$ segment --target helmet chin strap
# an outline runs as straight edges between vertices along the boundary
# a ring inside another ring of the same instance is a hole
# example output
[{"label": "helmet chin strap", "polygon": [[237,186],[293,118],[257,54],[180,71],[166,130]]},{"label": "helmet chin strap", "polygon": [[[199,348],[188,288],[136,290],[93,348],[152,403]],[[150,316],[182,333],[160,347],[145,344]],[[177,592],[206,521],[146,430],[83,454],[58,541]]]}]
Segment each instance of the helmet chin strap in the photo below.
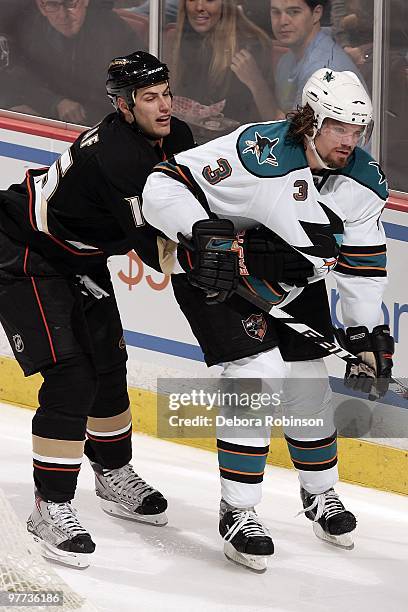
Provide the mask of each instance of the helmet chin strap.
[{"label": "helmet chin strap", "polygon": [[307,141],[315,157],[317,162],[319,165],[321,169],[326,169],[328,170],[333,169],[325,163],[319,154],[315,143],[315,139],[318,132],[316,128],[312,137],[308,136],[306,136]]}]

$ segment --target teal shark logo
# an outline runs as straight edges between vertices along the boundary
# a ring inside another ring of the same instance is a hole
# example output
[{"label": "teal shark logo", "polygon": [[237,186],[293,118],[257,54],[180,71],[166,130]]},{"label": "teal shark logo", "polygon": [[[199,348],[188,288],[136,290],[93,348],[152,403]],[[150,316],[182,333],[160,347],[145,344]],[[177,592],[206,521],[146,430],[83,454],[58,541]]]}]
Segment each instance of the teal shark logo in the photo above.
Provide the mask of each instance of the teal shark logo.
[{"label": "teal shark logo", "polygon": [[245,140],[246,148],[242,152],[242,154],[250,153],[256,156],[257,161],[259,165],[265,164],[269,164],[273,166],[278,166],[279,164],[273,152],[274,147],[279,143],[279,138],[270,139],[267,137],[261,135],[256,130],[255,135],[256,140]]}]

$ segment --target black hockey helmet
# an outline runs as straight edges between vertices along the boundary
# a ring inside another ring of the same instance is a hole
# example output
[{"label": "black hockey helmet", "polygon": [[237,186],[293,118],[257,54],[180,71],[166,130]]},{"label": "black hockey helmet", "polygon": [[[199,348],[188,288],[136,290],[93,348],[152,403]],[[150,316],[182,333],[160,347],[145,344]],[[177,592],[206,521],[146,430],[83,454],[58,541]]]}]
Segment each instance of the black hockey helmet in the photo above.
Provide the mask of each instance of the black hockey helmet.
[{"label": "black hockey helmet", "polygon": [[117,97],[120,96],[124,98],[130,109],[134,106],[133,94],[135,89],[157,84],[163,82],[168,81],[169,75],[168,67],[154,56],[144,51],[137,51],[129,55],[117,57],[112,60],[108,69],[106,85],[107,93],[114,107],[117,109]]}]

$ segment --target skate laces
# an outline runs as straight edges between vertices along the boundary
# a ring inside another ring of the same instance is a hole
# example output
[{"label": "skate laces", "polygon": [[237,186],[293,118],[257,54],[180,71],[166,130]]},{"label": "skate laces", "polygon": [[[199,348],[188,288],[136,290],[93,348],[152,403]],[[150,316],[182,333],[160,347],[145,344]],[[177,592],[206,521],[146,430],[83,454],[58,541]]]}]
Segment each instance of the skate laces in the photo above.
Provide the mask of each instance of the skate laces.
[{"label": "skate laces", "polygon": [[83,535],[88,533],[81,525],[77,516],[77,511],[72,506],[70,502],[61,503],[47,502],[47,508],[50,516],[54,524],[64,532],[68,534],[71,538],[77,535]]},{"label": "skate laces", "polygon": [[311,505],[298,512],[296,516],[298,516],[316,508],[316,517],[313,519],[316,523],[322,516],[326,519],[328,519],[335,515],[339,514],[345,511],[344,506],[340,500],[338,494],[332,489],[323,493],[315,495]]},{"label": "skate laces", "polygon": [[103,475],[108,481],[109,485],[120,497],[135,501],[142,502],[144,498],[157,491],[143,480],[138,474],[134,472],[133,467],[129,464],[128,464],[120,468],[114,469],[103,469]]},{"label": "skate laces", "polygon": [[236,534],[240,531],[247,537],[262,537],[269,536],[269,533],[267,529],[263,524],[253,509],[235,509],[231,510],[234,520],[233,524],[224,536],[224,540],[231,541]]}]

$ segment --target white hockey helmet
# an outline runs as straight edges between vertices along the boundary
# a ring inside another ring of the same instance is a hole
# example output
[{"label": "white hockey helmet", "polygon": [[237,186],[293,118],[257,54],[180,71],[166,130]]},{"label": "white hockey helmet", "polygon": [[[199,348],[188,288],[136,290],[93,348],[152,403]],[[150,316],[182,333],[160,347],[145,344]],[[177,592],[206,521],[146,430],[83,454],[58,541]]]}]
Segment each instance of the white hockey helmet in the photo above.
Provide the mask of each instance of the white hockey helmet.
[{"label": "white hockey helmet", "polygon": [[349,124],[362,125],[368,127],[367,132],[372,129],[373,113],[371,100],[363,85],[355,73],[350,71],[336,72],[327,68],[323,68],[316,71],[305,84],[302,95],[302,106],[309,104],[314,112],[317,123],[317,129],[320,129],[324,119],[329,118]]},{"label": "white hockey helmet", "polygon": [[371,100],[363,85],[355,73],[351,71],[336,72],[328,68],[322,68],[313,73],[304,86],[302,94],[302,106],[308,105],[313,109],[316,121],[313,137],[307,137],[318,160],[323,168],[329,168],[318,155],[315,145],[314,140],[323,123],[326,118],[350,124],[365,126],[364,132],[362,136],[362,144],[366,145],[370,139],[373,127],[373,112]]}]

